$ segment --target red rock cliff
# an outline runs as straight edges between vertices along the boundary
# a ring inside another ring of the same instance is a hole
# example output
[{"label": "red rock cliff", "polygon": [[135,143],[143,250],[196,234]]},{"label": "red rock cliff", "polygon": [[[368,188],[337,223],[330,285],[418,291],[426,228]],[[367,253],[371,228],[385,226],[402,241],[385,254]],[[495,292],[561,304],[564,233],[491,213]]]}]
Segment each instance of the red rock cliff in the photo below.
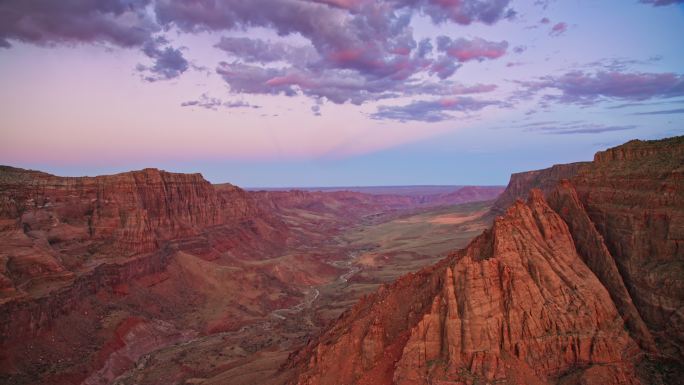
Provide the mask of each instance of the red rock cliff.
[{"label": "red rock cliff", "polygon": [[[593,162],[579,163],[568,172],[559,172],[556,165],[549,169],[512,175],[510,185],[494,207],[500,207],[508,200],[524,197],[529,188],[542,188],[548,195],[554,191],[559,178],[569,179],[550,199],[553,206],[569,224],[578,247],[588,258],[588,264],[609,290],[634,335],[644,348],[653,351],[653,340],[656,339],[660,353],[676,360],[683,360],[684,354],[684,248],[684,136],[654,141],[635,140],[596,154]],[[540,179],[539,175],[550,176]]]},{"label": "red rock cliff", "polygon": [[540,191],[533,193],[528,203],[516,202],[503,216],[497,219],[492,229],[473,241],[468,248],[451,256],[441,264],[415,275],[407,277],[358,305],[339,320],[338,324],[298,356],[301,373],[298,384],[437,384],[474,383],[549,384],[559,379],[581,381],[600,378],[607,384],[636,384],[632,359],[638,351],[607,291],[577,253],[567,225],[544,201]]},{"label": "red rock cliff", "polygon": [[537,188],[546,193],[552,190],[560,180],[570,178],[576,175],[579,170],[588,165],[588,162],[578,162],[576,163],[555,165],[546,169],[516,173],[512,174],[508,185],[495,202],[492,208],[493,212],[498,215],[502,214],[511,205],[518,199],[526,199],[529,192],[532,188]]},{"label": "red rock cliff", "polygon": [[[494,206],[497,213],[507,204],[514,202],[486,233],[439,264],[416,275],[407,276],[357,305],[308,347],[294,356],[289,364],[298,375],[297,384],[463,384],[486,383],[519,384],[617,384],[662,383],[634,367],[643,363],[644,354],[670,361],[683,361],[684,315],[684,136],[658,141],[635,141],[597,154],[594,161],[512,175],[508,188]],[[527,205],[515,200],[529,195]]]},{"label": "red rock cliff", "polygon": [[81,300],[101,289],[122,283],[134,278],[164,271],[173,249],[192,249],[197,255],[212,259],[222,252],[241,257],[254,253],[267,256],[266,247],[284,243],[285,233],[277,221],[259,209],[256,201],[250,194],[232,185],[225,185],[215,188],[199,174],[179,174],[150,169],[106,176],[70,178],[8,167],[0,167],[0,342],[8,338],[19,339],[34,333],[61,314],[65,314]]},{"label": "red rock cliff", "polygon": [[632,141],[618,147],[597,153],[591,166],[570,180],[596,229],[603,237],[638,311],[657,341],[663,354],[684,361],[684,136],[656,141]]}]

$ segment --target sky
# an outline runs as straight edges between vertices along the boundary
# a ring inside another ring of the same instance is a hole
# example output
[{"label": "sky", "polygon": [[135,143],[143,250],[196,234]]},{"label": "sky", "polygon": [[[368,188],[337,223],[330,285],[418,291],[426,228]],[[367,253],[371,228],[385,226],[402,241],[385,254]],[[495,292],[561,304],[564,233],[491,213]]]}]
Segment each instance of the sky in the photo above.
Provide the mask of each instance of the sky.
[{"label": "sky", "polygon": [[200,172],[213,183],[230,182],[244,187],[506,184],[511,173],[548,167],[552,164],[591,160],[595,152],[634,139],[653,139],[684,134],[684,0],[69,0],[7,0],[0,2],[0,164],[35,169],[66,176],[98,175],[152,167],[178,172]]}]

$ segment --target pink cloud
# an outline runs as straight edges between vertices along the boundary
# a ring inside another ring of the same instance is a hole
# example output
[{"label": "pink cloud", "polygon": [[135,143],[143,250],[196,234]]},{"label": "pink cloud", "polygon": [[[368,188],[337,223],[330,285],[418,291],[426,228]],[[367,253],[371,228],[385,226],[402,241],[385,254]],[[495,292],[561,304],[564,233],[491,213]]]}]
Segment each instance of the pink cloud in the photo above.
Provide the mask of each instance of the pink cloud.
[{"label": "pink cloud", "polygon": [[481,61],[487,59],[496,59],[504,55],[508,47],[508,42],[505,41],[497,42],[488,41],[481,38],[475,38],[471,40],[461,38],[453,40],[445,36],[441,36],[437,38],[438,49],[461,62],[476,60]]},{"label": "pink cloud", "polygon": [[552,36],[558,36],[566,32],[568,27],[568,25],[564,22],[560,22],[554,25],[549,33]]}]

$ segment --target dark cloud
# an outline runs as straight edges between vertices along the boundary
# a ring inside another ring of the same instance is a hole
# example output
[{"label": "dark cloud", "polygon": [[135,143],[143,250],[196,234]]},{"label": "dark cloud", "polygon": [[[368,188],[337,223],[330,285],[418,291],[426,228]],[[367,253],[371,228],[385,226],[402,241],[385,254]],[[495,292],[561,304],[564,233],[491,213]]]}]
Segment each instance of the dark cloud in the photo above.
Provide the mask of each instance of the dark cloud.
[{"label": "dark cloud", "polygon": [[139,46],[150,39],[152,34],[161,29],[145,11],[145,7],[150,4],[150,0],[91,0],[69,1],[39,0],[2,0],[0,4],[0,40],[9,45],[8,39],[42,45],[61,43],[78,43],[107,42],[118,46],[127,47]]},{"label": "dark cloud", "polygon": [[[428,38],[416,43],[410,23],[411,17],[416,11],[426,14],[436,22],[450,21],[462,24],[481,22],[490,24],[512,15],[508,0],[468,0],[455,2],[439,0],[390,0],[382,2],[366,0],[320,0],[316,1],[262,0],[245,1],[229,0],[220,2],[204,1],[158,0],[154,6],[160,22],[166,27],[175,26],[185,31],[222,30],[253,27],[273,28],[280,35],[298,34],[311,42],[312,46],[308,52],[299,51],[290,46],[247,38],[224,38],[216,46],[236,57],[236,62],[220,65],[217,71],[235,92],[294,95],[302,94],[314,97],[324,97],[336,103],[350,102],[359,104],[366,100],[381,99],[397,92],[416,74],[424,71],[445,80],[453,75],[460,66],[459,61],[480,60],[502,56],[508,43],[493,43],[480,39],[455,41],[452,51],[455,56],[442,55],[436,59],[432,58],[433,46]],[[292,67],[274,67],[267,64],[282,60]],[[257,77],[250,85],[247,75]]]},{"label": "dark cloud", "polygon": [[294,96],[300,94],[316,98],[324,98],[335,103],[341,103],[350,102],[354,104],[360,104],[369,99],[379,99],[391,96],[387,90],[394,86],[391,80],[369,82],[352,71],[346,70],[330,70],[317,73],[304,69],[290,68],[270,68],[240,63],[230,63],[222,62],[216,71],[229,85],[232,91],[238,93],[264,94]]},{"label": "dark cloud", "polygon": [[515,47],[514,46],[513,51],[514,53],[519,54],[523,53],[526,49],[527,51],[527,47],[523,45],[519,45]]},{"label": "dark cloud", "polygon": [[684,100],[665,100],[667,101],[649,102],[639,102],[625,103],[617,105],[606,107],[609,109],[618,109],[634,107],[644,107],[660,105],[667,105],[680,104],[684,103]]},{"label": "dark cloud", "polygon": [[476,22],[481,22],[487,24],[492,24],[497,22],[502,19],[509,19],[515,16],[515,11],[509,7],[510,0],[468,0],[464,1],[426,0],[395,0],[394,3],[402,6],[406,6],[418,9],[430,17],[436,23],[450,21],[460,24],[466,25]]},{"label": "dark cloud", "polygon": [[304,95],[318,100],[322,98],[337,104],[348,102],[359,105],[367,101],[384,99],[401,96],[422,95],[437,95],[446,96],[465,92],[469,93],[486,92],[493,90],[494,85],[483,85],[467,86],[447,80],[441,82],[409,80],[399,80],[391,78],[369,78],[355,71],[344,69],[335,69],[315,70],[291,67],[284,68],[266,67],[237,62],[230,63],[222,61],[216,71],[230,87],[232,92],[242,93],[293,96]]},{"label": "dark cloud", "polygon": [[146,11],[146,7],[151,4],[152,0],[90,0],[68,1],[38,0],[9,0],[0,2],[0,46],[8,48],[12,40],[41,45],[88,43],[105,43],[128,48],[140,48],[145,55],[154,60],[151,66],[138,65],[137,70],[145,72],[144,79],[150,81],[175,78],[187,70],[188,64],[180,50],[167,46],[168,42],[158,35],[162,29],[151,15]]},{"label": "dark cloud", "polygon": [[297,47],[278,42],[272,42],[259,39],[254,39],[243,37],[222,37],[219,42],[214,46],[247,62],[262,63],[262,64],[280,61],[285,61],[291,63],[310,63],[319,59],[315,50],[311,47]]},{"label": "dark cloud", "polygon": [[495,59],[505,55],[509,43],[505,41],[497,42],[488,41],[480,38],[468,39],[460,38],[453,40],[446,36],[439,36],[436,40],[438,50],[445,53],[449,56],[454,58],[460,62],[465,62],[473,60],[481,61],[487,59]]},{"label": "dark cloud", "polygon": [[684,0],[640,0],[641,3],[648,4],[655,6],[664,6],[678,4],[684,4]]},{"label": "dark cloud", "polygon": [[672,73],[652,73],[600,71],[593,73],[589,73],[581,71],[573,71],[560,76],[546,76],[537,81],[521,83],[526,87],[526,93],[533,94],[546,89],[559,91],[561,95],[546,95],[545,100],[587,105],[606,100],[622,100],[641,101],[656,98],[668,98],[684,96],[684,76]]},{"label": "dark cloud", "polygon": [[432,62],[429,69],[429,73],[437,76],[441,79],[446,79],[452,76],[461,66],[461,64],[457,62],[452,58],[445,55],[440,58]]},{"label": "dark cloud", "polygon": [[448,112],[469,112],[481,110],[482,108],[493,105],[500,105],[501,103],[493,101],[484,101],[478,100],[468,97],[458,97],[456,98],[444,98],[439,100],[429,101],[415,101],[407,105],[399,106],[380,106],[375,113],[371,114],[371,118],[379,120],[394,120],[404,122],[409,121],[436,122],[453,119],[455,117]]},{"label": "dark cloud", "polygon": [[539,122],[527,124],[524,131],[537,132],[547,134],[560,135],[583,134],[596,134],[608,132],[631,130],[638,127],[634,125],[608,125],[589,123],[578,121],[573,121],[569,122]]},{"label": "dark cloud", "polygon": [[144,74],[143,76],[146,81],[156,81],[176,78],[188,69],[189,65],[188,61],[184,58],[180,50],[170,47],[160,47],[160,42],[163,44],[166,41],[162,40],[160,41],[148,42],[144,45],[142,49],[146,56],[154,60],[154,64],[151,66],[138,65],[138,70]]},{"label": "dark cloud", "polygon": [[[465,25],[477,22],[492,24],[504,19],[515,17],[515,11],[509,7],[510,0],[470,0],[456,1],[434,0],[389,0],[381,2],[374,0],[314,0],[309,2],[286,0],[254,0],[250,1],[226,0],[219,2],[210,1],[160,0],[157,7],[157,12],[164,22],[173,22],[187,29],[229,29],[243,24],[279,27],[284,20],[292,17],[295,13],[299,13],[303,19],[314,13],[319,16],[325,16],[327,12],[338,11],[347,11],[352,14],[364,14],[373,16],[381,7],[385,12],[398,11],[419,12],[429,16],[436,23],[449,21]],[[303,21],[300,26],[308,23]]]},{"label": "dark cloud", "polygon": [[208,96],[206,93],[200,96],[197,100],[192,100],[180,103],[182,107],[199,107],[212,110],[217,110],[220,108],[252,108],[256,109],[261,107],[242,101],[223,101],[222,99]]},{"label": "dark cloud", "polygon": [[[450,47],[438,58],[434,58],[432,44],[429,39],[416,42],[410,22],[414,14],[425,14],[436,23],[449,22],[466,25],[477,22],[491,24],[515,16],[508,0],[389,0],[383,1],[361,0],[195,0],[76,0],[72,1],[38,0],[0,0],[0,47],[8,48],[13,40],[43,45],[70,43],[103,43],[139,49],[154,62],[138,66],[145,80],[153,81],[176,78],[190,67],[181,50],[158,38],[176,28],[183,32],[243,30],[255,27],[271,29],[281,36],[296,35],[308,40],[311,45],[307,47],[293,47],[281,43],[247,38],[224,37],[216,46],[230,54],[235,61],[230,72],[221,64],[218,71],[234,90],[241,92],[294,94],[299,92],[336,101],[358,101],[383,97],[398,90],[415,75],[422,73],[446,79],[453,75],[459,67],[458,62],[496,58],[504,54],[507,42],[495,43],[481,39],[449,41]],[[248,85],[242,77],[250,73],[269,84]],[[287,65],[274,68],[269,64],[281,61]]]},{"label": "dark cloud", "polygon": [[661,115],[680,114],[684,114],[684,108],[679,109],[663,110],[656,111],[642,112],[635,113],[632,115]]},{"label": "dark cloud", "polygon": [[539,6],[543,8],[543,9],[547,9],[549,5],[554,1],[552,0],[536,0],[534,3],[535,6]]},{"label": "dark cloud", "polygon": [[468,86],[461,84],[456,84],[453,88],[453,94],[456,95],[474,94],[481,93],[485,93],[493,91],[499,88],[493,84],[476,84]]},{"label": "dark cloud", "polygon": [[602,70],[610,72],[624,72],[638,68],[642,68],[645,66],[650,66],[662,60],[662,56],[656,55],[645,59],[618,57],[601,59],[587,63],[577,67],[589,70]]},{"label": "dark cloud", "polygon": [[564,22],[559,22],[554,25],[551,29],[549,33],[549,35],[554,36],[559,36],[567,31],[568,25]]},{"label": "dark cloud", "polygon": [[183,102],[181,104],[182,107],[200,107],[212,110],[216,110],[223,105],[223,101],[218,98],[209,97],[205,94],[202,94],[199,99]]},{"label": "dark cloud", "polygon": [[370,2],[363,6],[363,12],[351,13],[344,9],[314,2],[283,0],[224,1],[220,2],[159,0],[156,5],[157,14],[163,25],[175,25],[185,31],[218,30],[257,26],[271,28],[281,35],[298,33],[309,40],[328,67],[355,70],[374,76],[405,78],[412,74],[416,65],[408,54],[416,45],[409,25],[411,13],[395,11],[389,3]]}]

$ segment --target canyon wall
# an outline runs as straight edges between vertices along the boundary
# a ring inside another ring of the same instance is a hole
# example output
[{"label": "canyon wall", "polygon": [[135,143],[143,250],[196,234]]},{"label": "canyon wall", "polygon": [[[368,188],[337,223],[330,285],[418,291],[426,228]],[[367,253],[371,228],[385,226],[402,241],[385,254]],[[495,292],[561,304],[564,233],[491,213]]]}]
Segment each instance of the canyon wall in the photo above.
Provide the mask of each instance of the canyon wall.
[{"label": "canyon wall", "polygon": [[492,208],[498,216],[492,227],[463,250],[452,254],[436,266],[403,278],[362,301],[305,348],[292,356],[285,370],[295,372],[296,384],[463,384],[486,383],[519,384],[659,384],[661,374],[644,372],[645,359],[682,365],[684,293],[683,243],[684,221],[684,136],[657,141],[635,141],[597,154],[593,162],[559,165],[547,169],[513,175],[507,189]]},{"label": "canyon wall", "polygon": [[576,162],[578,163],[563,164],[555,165],[549,168],[545,169],[516,173],[512,174],[508,185],[495,202],[492,208],[492,212],[498,215],[503,214],[507,208],[511,205],[518,199],[526,199],[531,188],[537,188],[546,193],[554,189],[559,180],[568,179],[574,176],[583,168],[587,166],[590,162]]},{"label": "canyon wall", "polygon": [[44,173],[2,166],[0,170],[0,326],[0,341],[30,336],[61,314],[65,314],[81,300],[103,288],[111,287],[134,278],[163,271],[175,250],[189,249],[208,259],[214,259],[221,253],[258,258],[270,255],[264,248],[269,245],[276,247],[285,242],[286,230],[277,219],[259,209],[257,202],[249,193],[228,184],[216,189],[199,174],[178,174],[151,169],[106,176],[74,178],[59,177]]},{"label": "canyon wall", "polygon": [[450,256],[441,263],[417,274],[408,276],[364,300],[340,319],[332,328],[293,359],[301,373],[297,382],[302,385],[371,384],[493,383],[526,384],[546,384],[570,376],[576,377],[576,383],[599,378],[606,384],[638,384],[631,359],[639,353],[607,291],[577,253],[567,225],[545,202],[539,189],[534,191],[527,204],[518,201],[494,222],[493,227],[471,243],[469,247]]},{"label": "canyon wall", "polygon": [[[610,290],[616,303],[621,304],[630,327],[645,348],[653,350],[653,338],[657,338],[660,352],[668,357],[681,358],[684,354],[684,248],[684,136],[654,141],[632,141],[596,154],[592,162],[576,163],[564,168],[557,166],[547,169],[512,175],[508,188],[496,202],[494,210],[517,198],[524,198],[530,188],[541,188],[548,195],[554,191],[559,179],[568,179],[562,186],[566,193],[553,193],[552,205],[573,228],[573,235],[578,246],[591,264],[601,260],[602,267],[591,267]],[[561,204],[558,198],[569,193],[577,196],[564,199],[570,206]],[[587,223],[581,226],[574,222],[581,220]],[[600,251],[598,244],[605,244]]]}]

